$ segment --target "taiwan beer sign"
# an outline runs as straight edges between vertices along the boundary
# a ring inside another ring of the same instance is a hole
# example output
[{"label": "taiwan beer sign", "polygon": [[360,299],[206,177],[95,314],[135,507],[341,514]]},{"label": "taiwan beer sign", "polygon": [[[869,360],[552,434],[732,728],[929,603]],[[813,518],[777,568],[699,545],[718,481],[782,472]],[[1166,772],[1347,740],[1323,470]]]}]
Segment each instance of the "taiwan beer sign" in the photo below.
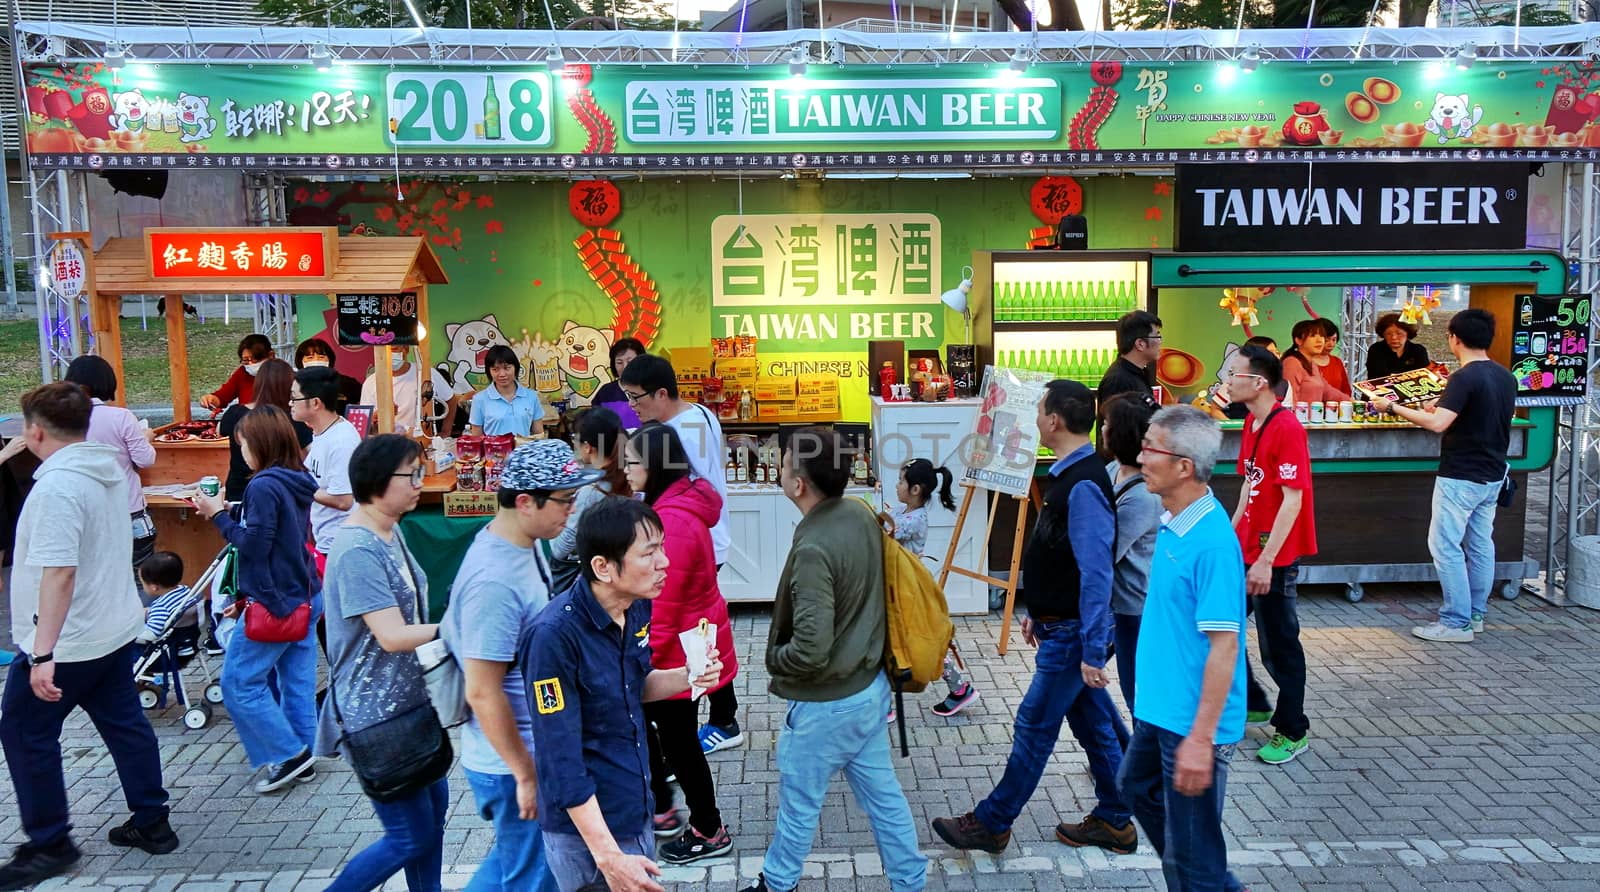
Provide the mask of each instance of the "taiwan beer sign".
[{"label": "taiwan beer sign", "polygon": [[418,342],[418,299],[416,291],[386,294],[338,294],[336,300],[338,342],[340,346],[351,347],[391,346],[396,347],[416,346]]},{"label": "taiwan beer sign", "polygon": [[193,228],[154,228],[145,230],[146,253],[151,277],[158,280],[205,280],[228,279],[246,280],[321,279],[331,275],[337,267],[338,230],[332,227],[240,227],[207,229]]},{"label": "taiwan beer sign", "polygon": [[1485,163],[1474,165],[1391,164],[1178,165],[1175,202],[1178,215],[1175,249],[1186,253],[1254,251],[1291,252],[1338,250],[1344,251],[1517,250],[1526,246],[1528,164]]},{"label": "taiwan beer sign", "polygon": [[1588,381],[1591,373],[1589,365],[1593,296],[1585,294],[1533,295],[1522,294],[1515,296],[1510,363],[1510,368],[1517,381],[1517,406],[1581,405],[1586,401]]}]

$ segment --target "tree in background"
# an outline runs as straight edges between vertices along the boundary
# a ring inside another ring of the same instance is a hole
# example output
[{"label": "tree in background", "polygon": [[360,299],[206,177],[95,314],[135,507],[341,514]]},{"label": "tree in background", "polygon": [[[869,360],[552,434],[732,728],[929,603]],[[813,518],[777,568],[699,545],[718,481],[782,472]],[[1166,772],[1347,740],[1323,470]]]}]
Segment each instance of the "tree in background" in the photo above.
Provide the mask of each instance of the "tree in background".
[{"label": "tree in background", "polygon": [[[623,29],[644,30],[670,30],[672,26],[672,0],[599,0],[583,3],[576,0],[548,0],[548,14],[545,0],[472,0],[470,7],[472,27],[490,30],[525,30],[564,29],[578,22],[592,26],[600,20],[620,23]],[[257,10],[277,24],[288,25],[375,28],[412,27],[412,19],[402,0],[344,3],[321,0],[257,0]],[[468,22],[468,0],[414,0],[424,22],[430,27],[465,28]],[[679,29],[690,30],[698,27],[698,22],[679,22]]]}]

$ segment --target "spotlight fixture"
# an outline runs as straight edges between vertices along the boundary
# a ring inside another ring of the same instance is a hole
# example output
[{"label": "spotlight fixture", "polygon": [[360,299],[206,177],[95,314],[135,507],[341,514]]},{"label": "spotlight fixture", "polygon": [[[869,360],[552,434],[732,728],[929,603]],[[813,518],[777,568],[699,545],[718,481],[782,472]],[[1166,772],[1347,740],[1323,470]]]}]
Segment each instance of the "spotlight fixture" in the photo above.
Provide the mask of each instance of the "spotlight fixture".
[{"label": "spotlight fixture", "polygon": [[331,70],[333,63],[333,55],[326,45],[318,43],[309,50],[309,57],[315,70],[322,72]]},{"label": "spotlight fixture", "polygon": [[792,77],[801,78],[805,77],[808,69],[808,56],[806,47],[802,45],[797,45],[789,51],[788,66],[789,73]]},{"label": "spotlight fixture", "polygon": [[1243,51],[1238,58],[1238,66],[1240,70],[1246,73],[1252,73],[1257,69],[1261,61],[1260,53],[1258,47],[1252,46]]},{"label": "spotlight fixture", "polygon": [[1466,70],[1471,69],[1477,60],[1477,49],[1476,44],[1470,42],[1463,45],[1456,53],[1454,57],[1455,66],[1461,70]]},{"label": "spotlight fixture", "polygon": [[549,52],[545,60],[546,67],[553,73],[561,73],[564,69],[566,65],[562,51],[559,47],[554,47]]},{"label": "spotlight fixture", "polygon": [[120,44],[113,43],[108,45],[104,54],[103,61],[107,69],[115,71],[123,69],[127,62],[129,57],[125,47]]},{"label": "spotlight fixture", "polygon": [[1026,51],[1018,48],[1012,55],[1008,64],[1009,71],[1018,76],[1026,73],[1029,68],[1031,61]]}]

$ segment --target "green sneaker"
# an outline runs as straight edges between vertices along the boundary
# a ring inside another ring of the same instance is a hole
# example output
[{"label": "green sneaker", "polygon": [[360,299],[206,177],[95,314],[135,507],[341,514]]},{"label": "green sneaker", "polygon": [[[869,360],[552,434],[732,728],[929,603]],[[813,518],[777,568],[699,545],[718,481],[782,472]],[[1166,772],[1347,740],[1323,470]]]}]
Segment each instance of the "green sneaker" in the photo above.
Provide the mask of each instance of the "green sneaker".
[{"label": "green sneaker", "polygon": [[1470,628],[1476,634],[1484,633],[1486,616],[1484,613],[1473,613],[1470,620]]},{"label": "green sneaker", "polygon": [[1296,740],[1289,739],[1284,734],[1276,734],[1269,743],[1259,749],[1257,755],[1264,762],[1275,765],[1287,763],[1309,748],[1309,735]]},{"label": "green sneaker", "polygon": [[1247,711],[1247,726],[1260,726],[1270,724],[1272,718],[1274,714],[1270,709],[1266,711]]}]

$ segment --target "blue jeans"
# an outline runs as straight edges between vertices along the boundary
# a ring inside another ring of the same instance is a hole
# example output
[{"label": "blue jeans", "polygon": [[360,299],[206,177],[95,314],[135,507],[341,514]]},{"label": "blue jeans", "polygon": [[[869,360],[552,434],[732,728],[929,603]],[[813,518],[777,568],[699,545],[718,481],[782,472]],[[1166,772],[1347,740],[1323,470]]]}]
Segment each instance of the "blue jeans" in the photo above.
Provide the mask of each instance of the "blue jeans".
[{"label": "blue jeans", "polygon": [[351,859],[325,892],[367,892],[378,889],[396,872],[404,870],[409,892],[441,892],[444,829],[448,808],[447,781],[442,779],[405,799],[387,803],[371,802],[385,832],[384,836]]},{"label": "blue jeans", "polygon": [[1016,716],[1012,750],[1002,779],[993,792],[973,809],[976,816],[993,834],[1008,831],[1039,784],[1047,762],[1055,748],[1064,718],[1085,751],[1096,788],[1097,804],[1091,813],[1118,828],[1126,825],[1132,816],[1121,797],[1115,780],[1123,758],[1116,726],[1122,721],[1106,690],[1086,687],[1082,677],[1082,650],[1078,620],[1034,623],[1034,634],[1038,641],[1035,673]]},{"label": "blue jeans", "polygon": [[891,706],[890,685],[882,672],[865,690],[840,700],[825,702],[790,701],[778,742],[779,804],[774,838],[764,858],[763,873],[769,887],[780,892],[796,889],[817,830],[822,804],[832,777],[842,770],[861,809],[867,813],[891,892],[917,892],[926,886],[927,860],[919,851],[909,806],[892,766],[889,739],[884,718]]},{"label": "blue jeans", "polygon": [[[317,722],[315,695],[317,679],[318,647],[315,628],[323,607],[320,594],[312,599],[312,617],[305,638],[298,642],[266,643],[250,640],[240,626],[228,641],[221,682],[225,705],[253,767],[287,762],[313,746]],[[276,671],[278,696],[269,688],[268,676]]]},{"label": "blue jeans", "polygon": [[1135,663],[1138,637],[1143,615],[1131,615],[1116,613],[1114,617],[1114,636],[1116,651],[1116,659],[1119,687],[1124,696],[1129,713],[1133,713],[1135,702]]},{"label": "blue jeans", "polygon": [[93,660],[57,663],[54,682],[62,694],[60,701],[46,702],[32,694],[29,664],[21,656],[10,665],[0,701],[0,741],[17,795],[16,810],[30,845],[47,847],[68,839],[71,827],[60,740],[64,719],[80,706],[87,714],[109,750],[136,826],[145,827],[168,818],[168,795],[162,785],[162,764],[156,736],[139,704],[132,669],[141,645],[130,643],[110,654]]},{"label": "blue jeans", "polygon": [[1237,744],[1214,745],[1214,772],[1211,785],[1200,796],[1188,797],[1172,789],[1176,753],[1183,736],[1143,721],[1136,721],[1130,746],[1124,758],[1119,782],[1122,790],[1146,836],[1160,856],[1168,892],[1238,892],[1244,887],[1227,868],[1227,851],[1221,821],[1229,765]]},{"label": "blue jeans", "polygon": [[557,884],[546,861],[542,835],[537,820],[522,820],[517,801],[516,781],[513,775],[487,774],[463,768],[464,772],[473,791],[481,816],[493,824],[495,832],[494,844],[465,888],[466,892],[555,892]]},{"label": "blue jeans", "polygon": [[1428,542],[1443,594],[1439,622],[1448,627],[1460,629],[1469,628],[1472,613],[1485,613],[1494,575],[1495,553],[1492,537],[1500,481],[1485,484],[1452,478],[1436,477]]},{"label": "blue jeans", "polygon": [[[561,892],[575,892],[592,883],[603,882],[603,877],[582,837],[575,833],[548,833],[543,836],[544,853]],[[633,836],[616,836],[616,843],[624,854],[645,856],[654,860],[656,849],[652,826],[646,826]]]}]

